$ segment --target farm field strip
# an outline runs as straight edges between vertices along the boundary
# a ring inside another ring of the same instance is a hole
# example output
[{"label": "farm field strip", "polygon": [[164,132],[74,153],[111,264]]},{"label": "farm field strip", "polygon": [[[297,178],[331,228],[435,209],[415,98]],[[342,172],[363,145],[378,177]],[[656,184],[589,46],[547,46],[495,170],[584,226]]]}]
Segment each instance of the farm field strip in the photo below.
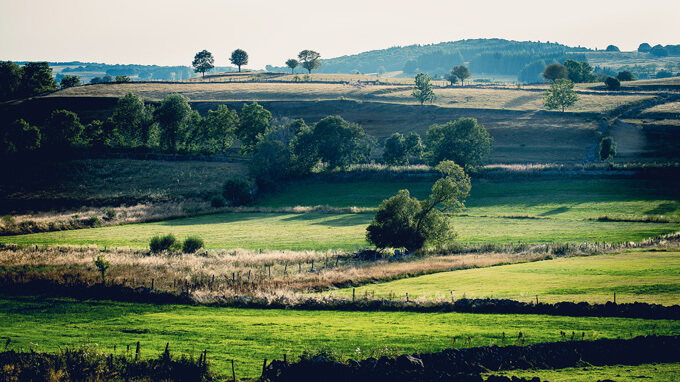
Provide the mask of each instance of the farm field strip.
[{"label": "farm field strip", "polygon": [[160,354],[168,342],[173,352],[197,355],[206,348],[214,370],[226,376],[230,370],[230,359],[236,359],[237,377],[256,377],[261,369],[262,359],[282,359],[285,353],[291,360],[303,351],[326,346],[338,350],[347,357],[379,355],[382,348],[394,353],[430,352],[452,347],[453,337],[457,338],[456,347],[502,344],[502,333],[514,340],[521,330],[526,344],[560,340],[560,331],[582,333],[586,340],[602,338],[625,338],[646,334],[680,335],[680,327],[675,321],[614,318],[588,318],[528,315],[500,315],[441,313],[367,312],[336,312],[240,309],[191,306],[138,304],[103,301],[82,301],[36,297],[5,297],[0,298],[0,318],[5,324],[0,329],[0,338],[11,338],[12,348],[57,351],[59,346],[96,345],[99,350],[111,352],[116,345],[118,352],[125,352],[125,346],[141,341],[142,355],[150,357]]},{"label": "farm field strip", "polygon": [[638,382],[645,379],[657,382],[677,382],[678,371],[680,373],[680,363],[657,363],[653,364],[629,365],[599,366],[595,366],[589,365],[582,367],[549,370],[543,369],[523,370],[519,370],[503,372],[489,373],[489,375],[501,375],[510,377],[515,376],[521,378],[528,378],[539,377],[543,380],[554,382],[595,382],[605,380],[614,380],[618,382]]},{"label": "farm field strip", "polygon": [[[503,298],[532,303],[538,295],[540,302],[553,303],[564,301],[599,303],[613,302],[614,292],[618,303],[642,302],[669,305],[680,305],[680,251],[670,249],[666,251],[643,252],[638,251],[582,257],[568,257],[536,262],[445,272],[362,286],[355,288],[356,295],[374,298],[392,298],[403,299],[407,292],[412,299],[423,298]],[[353,294],[352,287],[331,292],[335,296],[348,298]]]}]

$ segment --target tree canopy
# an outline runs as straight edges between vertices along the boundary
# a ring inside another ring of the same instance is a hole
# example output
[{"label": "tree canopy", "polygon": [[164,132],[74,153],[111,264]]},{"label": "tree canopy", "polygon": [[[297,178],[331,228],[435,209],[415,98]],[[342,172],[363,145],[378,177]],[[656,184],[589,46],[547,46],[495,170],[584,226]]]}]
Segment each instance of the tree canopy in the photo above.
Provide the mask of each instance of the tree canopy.
[{"label": "tree canopy", "polygon": [[63,89],[78,86],[80,86],[80,78],[77,76],[66,75],[64,76],[63,76],[60,82],[60,87]]},{"label": "tree canopy", "polygon": [[567,69],[568,73],[568,79],[575,83],[586,83],[595,82],[597,78],[593,73],[593,68],[589,63],[584,61],[580,62],[572,59],[565,60],[564,65]]},{"label": "tree canopy", "polygon": [[430,198],[422,201],[412,197],[408,190],[400,190],[397,195],[382,202],[367,230],[366,236],[368,241],[372,243],[378,248],[384,248],[388,247],[399,248],[403,247],[410,251],[419,249],[427,245],[441,245],[451,240],[456,236],[448,216],[444,212],[456,212],[463,208],[465,200],[471,188],[470,179],[461,167],[450,161],[443,161],[436,168],[443,176],[432,186]]},{"label": "tree canopy", "polygon": [[460,66],[454,66],[452,70],[452,72],[455,76],[459,78],[461,82],[461,86],[464,86],[464,80],[470,77],[471,75],[470,71],[467,66],[463,65],[458,65]]},{"label": "tree canopy", "polygon": [[294,74],[294,72],[295,68],[299,66],[299,64],[300,64],[298,60],[291,58],[286,61],[286,66],[290,68],[291,69],[291,73]]},{"label": "tree canopy", "polygon": [[312,70],[320,69],[322,63],[319,61],[320,55],[319,53],[312,50],[303,50],[298,54],[298,58],[303,68],[307,69],[310,74]]},{"label": "tree canopy", "polygon": [[231,53],[230,62],[238,67],[238,72],[241,72],[241,66],[247,65],[248,64],[248,60],[249,58],[247,52],[241,49],[236,49]]},{"label": "tree canopy", "polygon": [[431,81],[431,77],[424,73],[419,73],[415,78],[415,88],[412,92],[412,96],[416,98],[422,106],[427,101],[433,102],[435,95],[432,89]]},{"label": "tree canopy", "polygon": [[191,108],[188,102],[188,97],[174,93],[167,96],[162,102],[157,112],[159,122],[161,127],[160,132],[161,145],[167,150],[173,153],[177,151],[179,144],[185,137],[190,116],[191,116]]},{"label": "tree canopy", "polygon": [[245,104],[242,109],[240,118],[240,122],[236,130],[236,135],[241,141],[241,149],[242,153],[253,153],[258,140],[258,135],[263,135],[267,130],[269,128],[272,117],[271,113],[256,102],[251,103],[253,104]]},{"label": "tree canopy", "polygon": [[558,63],[554,63],[545,67],[545,68],[542,74],[543,78],[553,82],[558,79],[564,79],[568,78],[568,71],[566,67]]},{"label": "tree canopy", "polygon": [[447,160],[451,160],[463,167],[473,167],[483,164],[486,158],[490,154],[492,147],[493,139],[485,128],[478,123],[476,119],[467,117],[458,119],[454,122],[449,122],[443,125],[434,124],[427,130],[426,137],[426,145],[427,149],[426,158],[431,165],[436,165],[441,162]]},{"label": "tree canopy", "polygon": [[613,159],[613,157],[617,155],[617,149],[616,144],[613,139],[614,138],[607,136],[609,137],[603,137],[600,142],[599,147],[599,157],[601,161],[607,161]]},{"label": "tree canopy", "polygon": [[194,69],[196,73],[202,73],[203,78],[206,71],[211,71],[214,67],[214,58],[211,52],[207,51],[208,50],[204,50],[197,53],[196,54],[192,63],[192,66],[196,69]]},{"label": "tree canopy", "polygon": [[561,108],[564,113],[565,108],[574,105],[579,99],[578,95],[574,92],[574,84],[571,80],[565,79],[557,79],[543,95],[543,100],[544,106],[550,110],[558,109]]}]

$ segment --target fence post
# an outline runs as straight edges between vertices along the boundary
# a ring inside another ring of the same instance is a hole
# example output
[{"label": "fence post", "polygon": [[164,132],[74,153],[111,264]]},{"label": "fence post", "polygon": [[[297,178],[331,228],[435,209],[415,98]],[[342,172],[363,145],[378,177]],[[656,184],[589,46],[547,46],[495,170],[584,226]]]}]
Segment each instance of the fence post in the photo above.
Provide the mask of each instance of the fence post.
[{"label": "fence post", "polygon": [[540,304],[539,303],[538,295],[536,295],[536,305]]},{"label": "fence post", "polygon": [[140,342],[138,341],[136,345],[135,360],[136,363],[138,360],[138,359],[140,352]]},{"label": "fence post", "polygon": [[355,300],[355,288],[353,288],[352,301],[354,304]]},{"label": "fence post", "polygon": [[614,291],[613,302],[615,305],[616,303],[616,294]]},{"label": "fence post", "polygon": [[406,293],[406,301],[408,304],[409,300],[409,296],[407,291]]}]

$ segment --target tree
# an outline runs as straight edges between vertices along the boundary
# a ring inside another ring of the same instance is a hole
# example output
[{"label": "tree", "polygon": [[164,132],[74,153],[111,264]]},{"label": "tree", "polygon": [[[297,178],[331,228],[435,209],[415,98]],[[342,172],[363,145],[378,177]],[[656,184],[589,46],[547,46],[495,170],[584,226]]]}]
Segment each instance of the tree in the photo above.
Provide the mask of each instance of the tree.
[{"label": "tree", "polygon": [[383,155],[383,159],[386,164],[391,165],[399,165],[405,163],[407,160],[407,155],[408,155],[405,144],[405,139],[403,135],[397,132],[386,139],[384,143]]},{"label": "tree", "polygon": [[56,90],[56,83],[52,76],[52,70],[47,62],[29,62],[24,65],[22,78],[21,89],[23,95],[28,96]]},{"label": "tree", "polygon": [[298,60],[291,58],[292,59],[288,59],[285,64],[290,68],[291,68],[291,73],[294,74],[294,72],[295,68],[299,66],[299,64],[300,64]]},{"label": "tree", "polygon": [[554,82],[558,79],[564,79],[568,78],[568,72],[566,67],[558,63],[554,63],[545,67],[545,68],[542,74],[543,78],[550,81]]},{"label": "tree", "polygon": [[659,44],[656,45],[650,49],[649,53],[655,56],[660,57],[666,57],[669,55],[669,51],[666,48]]},{"label": "tree", "polygon": [[431,81],[431,77],[424,73],[418,73],[415,78],[415,88],[412,92],[412,96],[416,98],[423,105],[427,101],[433,102],[435,95],[432,89]]},{"label": "tree", "polygon": [[544,81],[544,77],[542,75],[547,66],[544,59],[536,60],[526,64],[520,71],[518,74],[518,81],[524,83],[540,83]]},{"label": "tree", "polygon": [[467,66],[463,65],[458,65],[460,66],[454,66],[452,70],[452,72],[455,76],[459,78],[461,82],[461,86],[464,86],[464,80],[470,77],[472,75],[471,74]]},{"label": "tree", "polygon": [[594,82],[596,79],[592,72],[593,70],[592,66],[586,62],[580,62],[570,59],[564,61],[564,65],[567,69],[568,73],[568,79],[575,83],[585,83]]},{"label": "tree", "polygon": [[357,124],[348,122],[339,116],[329,116],[317,122],[312,132],[313,143],[316,147],[316,151],[321,161],[328,164],[328,169],[332,170],[339,167],[344,168],[350,164],[354,163],[367,159],[370,155],[370,150],[373,143],[371,138],[366,135],[363,129]]},{"label": "tree", "polygon": [[655,77],[658,79],[664,78],[668,78],[673,77],[673,73],[668,70],[664,69],[663,69],[656,73]]},{"label": "tree", "polygon": [[70,111],[64,110],[56,110],[51,113],[41,133],[44,139],[45,145],[51,148],[59,149],[77,146],[81,144],[81,135],[84,128],[76,114]]},{"label": "tree", "polygon": [[622,82],[627,81],[635,81],[636,79],[632,72],[628,71],[622,71],[618,73],[616,77],[617,78]]},{"label": "tree", "polygon": [[235,49],[231,54],[230,60],[232,64],[238,66],[238,72],[241,72],[241,66],[249,64],[248,63],[248,57],[249,59],[247,52],[241,49]]},{"label": "tree", "polygon": [[105,258],[103,255],[99,255],[97,258],[93,258],[93,262],[96,267],[101,274],[102,280],[102,285],[105,285],[105,274],[107,270],[110,266],[110,264]]},{"label": "tree", "polygon": [[114,130],[112,136],[115,144],[121,147],[137,147],[147,144],[149,137],[148,129],[153,123],[153,114],[150,105],[146,106],[142,99],[138,96],[130,92],[118,100],[117,104],[112,116]]},{"label": "tree", "polygon": [[617,90],[619,89],[621,85],[620,80],[614,77],[612,77],[608,76],[604,81],[607,88],[611,90]]},{"label": "tree", "polygon": [[278,181],[289,177],[291,168],[291,153],[288,147],[282,141],[271,139],[263,139],[256,144],[256,151],[249,166],[250,175],[254,178],[259,188],[264,189],[271,189]]},{"label": "tree", "polygon": [[272,117],[271,113],[256,102],[251,103],[253,104],[245,104],[242,109],[241,113],[240,122],[236,129],[236,135],[241,141],[241,152],[245,154],[254,152],[258,139],[258,135],[264,135],[268,128],[269,128]]},{"label": "tree", "polygon": [[322,64],[319,60],[320,54],[312,50],[303,50],[298,54],[298,58],[303,68],[307,69],[309,74],[311,74],[311,71],[320,68]]},{"label": "tree", "polygon": [[8,125],[7,129],[0,133],[0,142],[2,146],[0,153],[5,155],[22,154],[34,151],[40,147],[41,139],[41,135],[40,131],[37,127],[28,125],[30,124],[21,118]]},{"label": "tree", "polygon": [[443,125],[434,124],[427,130],[426,135],[427,159],[431,165],[436,165],[441,162],[447,160],[452,160],[465,168],[477,166],[483,164],[486,158],[491,152],[493,140],[486,129],[473,118],[461,118],[453,122],[449,122]]},{"label": "tree", "polygon": [[423,144],[420,135],[414,132],[410,132],[405,138],[404,144],[405,146],[407,156],[406,157],[406,162],[409,163],[409,155],[419,159],[422,157],[423,149]]},{"label": "tree", "polygon": [[160,134],[161,146],[166,150],[173,153],[177,151],[179,145],[183,143],[186,133],[188,122],[191,115],[191,108],[188,102],[188,98],[177,93],[174,93],[167,96],[162,102],[157,111],[157,117],[161,127]]},{"label": "tree", "polygon": [[452,87],[458,82],[458,78],[452,71],[444,76],[444,79],[449,82]]},{"label": "tree", "polygon": [[222,192],[222,196],[229,202],[231,206],[239,206],[248,204],[252,201],[253,197],[253,193],[251,189],[251,185],[246,181],[242,179],[239,178],[227,180],[223,186]]},{"label": "tree", "polygon": [[131,78],[129,76],[123,75],[117,75],[115,78],[115,82],[118,83],[124,83],[131,82]]},{"label": "tree", "polygon": [[211,52],[207,51],[208,50],[204,50],[197,53],[196,54],[192,63],[195,73],[202,73],[203,78],[205,76],[205,72],[214,69],[214,58]]},{"label": "tree", "polygon": [[613,159],[613,157],[617,155],[616,144],[612,137],[603,137],[600,142],[599,147],[599,157],[601,161],[608,161]]},{"label": "tree", "polygon": [[69,88],[71,87],[80,86],[80,78],[77,76],[76,76],[67,75],[63,76],[60,83],[60,87],[63,89]]},{"label": "tree", "polygon": [[400,190],[397,195],[382,202],[371,223],[367,228],[366,236],[368,241],[372,243],[378,248],[392,247],[397,248],[403,247],[410,251],[419,249],[427,245],[440,245],[455,238],[455,234],[448,218],[443,212],[456,212],[464,207],[464,199],[468,196],[470,189],[470,179],[461,167],[450,161],[446,161],[435,167],[444,176],[437,180],[433,186],[430,197],[423,201],[410,197],[409,190]]},{"label": "tree", "polygon": [[613,45],[609,45],[605,50],[607,52],[620,52],[620,50],[617,46]]},{"label": "tree", "polygon": [[233,142],[233,136],[239,123],[239,118],[236,110],[229,110],[226,105],[219,105],[217,110],[209,110],[203,124],[203,129],[201,137],[202,145],[208,153],[220,152],[224,154]]},{"label": "tree", "polygon": [[558,109],[561,107],[563,113],[565,108],[574,105],[579,99],[578,95],[574,92],[574,84],[571,80],[565,79],[557,79],[543,95],[543,105],[550,110]]},{"label": "tree", "polygon": [[20,88],[22,82],[23,70],[20,66],[10,61],[0,61],[0,100],[8,99],[16,96]]},{"label": "tree", "polygon": [[641,43],[638,48],[638,52],[647,53],[652,49],[651,45],[647,43]]}]

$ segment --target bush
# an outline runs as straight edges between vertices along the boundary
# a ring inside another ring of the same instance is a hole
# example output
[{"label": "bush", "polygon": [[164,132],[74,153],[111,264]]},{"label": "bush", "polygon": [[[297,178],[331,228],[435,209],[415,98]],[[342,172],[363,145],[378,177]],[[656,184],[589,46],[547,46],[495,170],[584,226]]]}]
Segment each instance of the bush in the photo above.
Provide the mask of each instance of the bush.
[{"label": "bush", "polygon": [[621,87],[620,81],[618,78],[612,77],[607,77],[604,82],[605,82],[606,87],[611,90],[617,90]]},{"label": "bush", "polygon": [[115,219],[117,214],[113,208],[108,208],[104,210],[104,218],[109,221]]},{"label": "bush", "polygon": [[193,253],[200,249],[204,247],[204,242],[201,238],[197,237],[188,237],[184,242],[182,248],[182,252],[185,253]]},{"label": "bush", "polygon": [[214,208],[220,208],[226,206],[227,201],[226,200],[222,195],[214,195],[211,199],[211,206]]},{"label": "bush", "polygon": [[86,221],[86,225],[87,225],[94,228],[99,227],[101,226],[101,222],[98,216],[92,215],[94,216],[90,216]]},{"label": "bush", "polygon": [[617,74],[616,78],[623,82],[624,81],[635,81],[636,79],[632,72],[628,71],[622,71]]},{"label": "bush", "polygon": [[163,236],[159,235],[152,237],[149,244],[150,250],[153,253],[158,253],[169,250],[175,247],[176,242],[176,238],[171,233]]},{"label": "bush", "polygon": [[233,179],[225,182],[223,189],[222,196],[229,202],[231,206],[235,206],[246,205],[250,203],[252,199],[251,187],[249,183],[242,179]]}]

